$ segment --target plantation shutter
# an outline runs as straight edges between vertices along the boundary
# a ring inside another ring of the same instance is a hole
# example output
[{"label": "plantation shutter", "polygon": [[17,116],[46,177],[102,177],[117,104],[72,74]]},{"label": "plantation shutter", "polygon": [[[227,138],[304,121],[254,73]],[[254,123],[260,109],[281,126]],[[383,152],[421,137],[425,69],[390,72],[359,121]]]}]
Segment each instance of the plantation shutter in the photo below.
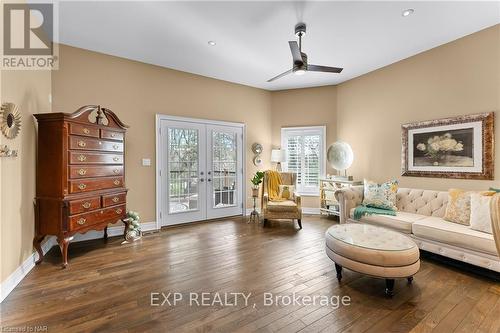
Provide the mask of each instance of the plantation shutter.
[{"label": "plantation shutter", "polygon": [[282,128],[282,147],[287,151],[287,160],[284,164],[284,171],[295,172],[297,175],[297,189],[298,193],[315,194],[319,191],[319,178],[324,174],[324,141],[325,131],[324,127],[318,126],[313,127],[301,128]]}]

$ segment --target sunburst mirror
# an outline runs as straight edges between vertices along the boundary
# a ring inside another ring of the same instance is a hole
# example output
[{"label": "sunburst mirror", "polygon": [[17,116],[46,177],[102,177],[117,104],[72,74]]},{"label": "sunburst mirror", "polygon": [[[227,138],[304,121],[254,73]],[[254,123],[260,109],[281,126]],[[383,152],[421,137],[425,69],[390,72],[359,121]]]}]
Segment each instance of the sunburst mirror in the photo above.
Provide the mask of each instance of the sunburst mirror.
[{"label": "sunburst mirror", "polygon": [[1,107],[0,124],[0,128],[5,137],[9,139],[13,139],[19,134],[21,126],[21,115],[18,108],[15,104],[11,103],[3,103]]}]

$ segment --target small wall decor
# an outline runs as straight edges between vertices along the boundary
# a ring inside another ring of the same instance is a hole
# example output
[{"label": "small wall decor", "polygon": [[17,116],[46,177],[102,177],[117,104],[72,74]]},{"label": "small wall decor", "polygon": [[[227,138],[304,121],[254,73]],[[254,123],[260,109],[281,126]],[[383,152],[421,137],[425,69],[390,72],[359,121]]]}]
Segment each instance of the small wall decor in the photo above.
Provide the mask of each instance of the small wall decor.
[{"label": "small wall decor", "polygon": [[4,136],[9,139],[13,139],[19,134],[21,126],[21,115],[19,111],[17,106],[13,103],[2,103],[1,107],[0,122],[0,128]]},{"label": "small wall decor", "polygon": [[261,152],[262,154],[263,149],[262,145],[258,143],[254,143],[252,146],[252,152],[257,155],[253,158],[253,162],[255,166],[261,166],[262,164],[262,159],[260,156]]},{"label": "small wall decor", "polygon": [[17,157],[18,155],[17,150],[12,150],[6,145],[2,145],[4,146],[0,146],[0,157]]},{"label": "small wall decor", "polygon": [[402,125],[402,176],[435,177],[461,179],[477,179],[492,180],[494,171],[494,112],[434,120],[410,123]]}]

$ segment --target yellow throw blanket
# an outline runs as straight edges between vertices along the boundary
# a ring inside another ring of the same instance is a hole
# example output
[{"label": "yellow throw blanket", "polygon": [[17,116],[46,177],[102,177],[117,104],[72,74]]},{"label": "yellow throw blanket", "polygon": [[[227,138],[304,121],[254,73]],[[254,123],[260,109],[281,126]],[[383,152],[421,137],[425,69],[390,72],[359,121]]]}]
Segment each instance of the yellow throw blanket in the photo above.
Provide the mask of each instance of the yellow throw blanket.
[{"label": "yellow throw blanket", "polygon": [[282,183],[282,181],[280,173],[276,171],[272,170],[268,170],[267,172],[266,170],[267,186],[267,191],[269,196],[269,200],[274,201],[284,201],[284,199],[280,197],[279,196],[279,187]]}]

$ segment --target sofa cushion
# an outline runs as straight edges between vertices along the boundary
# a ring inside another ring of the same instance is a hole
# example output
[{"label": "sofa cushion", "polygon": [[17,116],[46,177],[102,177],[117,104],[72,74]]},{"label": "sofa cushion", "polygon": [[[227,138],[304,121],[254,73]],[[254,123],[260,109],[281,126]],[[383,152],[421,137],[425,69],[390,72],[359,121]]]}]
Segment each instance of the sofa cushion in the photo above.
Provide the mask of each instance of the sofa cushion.
[{"label": "sofa cushion", "polygon": [[396,205],[396,197],[398,186],[397,180],[389,181],[385,183],[380,184],[364,179],[364,196],[362,204],[365,206],[379,208],[384,209],[397,210]]},{"label": "sofa cushion", "polygon": [[[403,233],[412,234],[412,225],[415,221],[426,218],[426,216],[411,213],[403,212],[397,212],[396,216],[384,215],[366,215],[361,218],[358,222],[390,228]],[[353,218],[354,208],[350,212],[350,217]]]},{"label": "sofa cushion", "polygon": [[424,239],[432,240],[443,243],[476,251],[498,256],[493,235],[470,229],[470,227],[452,222],[449,222],[441,218],[433,217],[428,217],[415,221],[412,225],[412,231],[415,236]]},{"label": "sofa cushion", "polygon": [[289,200],[286,200],[282,201],[269,201],[267,205],[267,210],[274,212],[293,212],[297,211],[297,204],[293,201]]}]

